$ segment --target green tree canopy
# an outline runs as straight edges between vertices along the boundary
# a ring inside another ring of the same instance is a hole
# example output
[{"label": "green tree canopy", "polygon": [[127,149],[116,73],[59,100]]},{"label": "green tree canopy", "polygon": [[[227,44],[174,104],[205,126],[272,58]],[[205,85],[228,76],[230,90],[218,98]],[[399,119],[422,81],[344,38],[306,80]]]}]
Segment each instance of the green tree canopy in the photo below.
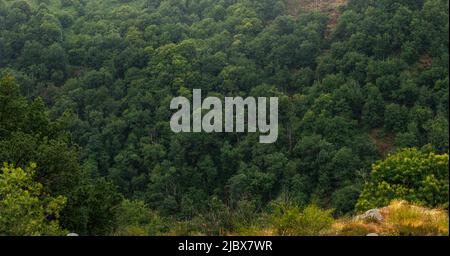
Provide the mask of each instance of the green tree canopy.
[{"label": "green tree canopy", "polygon": [[17,168],[12,165],[4,164],[0,172],[0,234],[18,236],[24,235],[28,236],[49,235],[64,235],[65,231],[60,227],[59,222],[60,213],[66,202],[66,198],[62,196],[53,197],[43,191],[43,185],[34,180],[36,165],[32,164],[26,168]]},{"label": "green tree canopy", "polygon": [[369,181],[365,186],[363,191],[356,205],[357,210],[367,210],[373,208],[386,206],[394,199],[401,199],[431,207],[448,207],[449,185],[449,154],[436,154],[423,149],[410,148],[408,149],[403,149],[394,154],[390,155],[384,160],[377,162],[373,165]]}]

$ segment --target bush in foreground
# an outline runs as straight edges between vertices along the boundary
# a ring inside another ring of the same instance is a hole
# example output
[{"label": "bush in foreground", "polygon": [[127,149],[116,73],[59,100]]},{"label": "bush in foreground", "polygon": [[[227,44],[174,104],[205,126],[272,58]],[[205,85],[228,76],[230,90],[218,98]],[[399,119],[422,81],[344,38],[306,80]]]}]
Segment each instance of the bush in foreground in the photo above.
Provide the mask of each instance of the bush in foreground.
[{"label": "bush in foreground", "polygon": [[0,234],[14,236],[38,236],[43,235],[50,236],[63,235],[67,233],[60,226],[58,221],[60,213],[66,202],[66,198],[61,196],[56,197],[52,197],[43,191],[43,185],[33,180],[35,174],[36,164],[31,164],[28,168],[22,169],[5,163],[0,170]]},{"label": "bush in foreground", "polygon": [[399,199],[429,207],[448,207],[449,187],[449,154],[437,154],[429,152],[425,149],[419,150],[412,147],[407,149],[403,149],[396,153],[389,156],[384,161],[379,161],[373,165],[370,180],[365,186],[363,191],[356,205],[356,211],[363,211],[388,205],[393,199]]}]

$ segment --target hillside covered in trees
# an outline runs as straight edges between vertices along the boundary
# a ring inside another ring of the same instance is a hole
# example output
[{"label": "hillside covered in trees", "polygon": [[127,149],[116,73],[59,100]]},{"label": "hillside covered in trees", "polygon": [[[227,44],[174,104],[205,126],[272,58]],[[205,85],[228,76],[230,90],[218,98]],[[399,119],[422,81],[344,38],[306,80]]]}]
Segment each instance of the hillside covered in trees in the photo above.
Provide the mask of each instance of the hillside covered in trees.
[{"label": "hillside covered in trees", "polygon": [[[0,235],[62,235],[71,232],[87,235],[215,235],[238,234],[316,235],[321,234],[360,235],[361,226],[345,219],[373,208],[394,209],[386,234],[407,235],[448,234],[449,158],[449,5],[447,0],[66,0],[0,0],[0,164]],[[177,96],[192,97],[192,89],[201,88],[204,95],[229,96],[279,97],[279,137],[275,144],[259,144],[256,133],[173,133],[170,129],[170,101]],[[420,216],[439,215],[437,226],[422,228],[420,233],[400,225],[402,216]],[[395,217],[398,210],[411,213]]]}]

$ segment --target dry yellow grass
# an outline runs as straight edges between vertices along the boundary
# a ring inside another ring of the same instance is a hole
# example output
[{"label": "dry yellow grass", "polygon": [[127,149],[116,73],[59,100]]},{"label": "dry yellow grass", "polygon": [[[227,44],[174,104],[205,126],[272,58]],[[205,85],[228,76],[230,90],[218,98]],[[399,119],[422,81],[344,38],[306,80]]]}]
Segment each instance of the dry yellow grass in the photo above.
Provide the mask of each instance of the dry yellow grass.
[{"label": "dry yellow grass", "polygon": [[430,209],[405,202],[406,201],[394,201],[386,207],[379,210],[383,217],[383,221],[379,222],[374,222],[352,219],[343,219],[336,221],[333,225],[333,230],[332,235],[355,236],[364,236],[370,233],[376,233],[380,235],[393,236],[439,236],[448,235],[449,216],[447,211],[439,209]]},{"label": "dry yellow grass", "polygon": [[431,209],[409,204],[403,201],[394,201],[389,207],[386,213],[386,221],[385,225],[391,229],[390,234],[397,235],[417,235],[422,236],[445,235],[449,234],[448,228],[449,220],[448,212],[438,209]]}]

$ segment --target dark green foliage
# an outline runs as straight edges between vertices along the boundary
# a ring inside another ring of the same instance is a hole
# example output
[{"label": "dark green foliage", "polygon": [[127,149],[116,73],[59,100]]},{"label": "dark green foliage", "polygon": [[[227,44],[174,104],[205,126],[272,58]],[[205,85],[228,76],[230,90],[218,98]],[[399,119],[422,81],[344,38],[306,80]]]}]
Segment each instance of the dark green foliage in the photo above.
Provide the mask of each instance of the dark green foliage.
[{"label": "dark green foliage", "polygon": [[[195,220],[208,222],[207,234],[220,234],[220,230],[237,226],[220,214],[230,214],[238,210],[242,202],[251,202],[255,212],[263,211],[270,202],[283,195],[297,205],[304,206],[313,203],[321,207],[334,208],[337,215],[351,213],[372,164],[388,152],[403,147],[421,147],[429,143],[437,154],[448,152],[448,2],[439,0],[384,0],[350,1],[342,8],[337,24],[324,12],[305,12],[295,17],[290,14],[287,0],[197,0],[187,1],[157,0],[109,1],[103,0],[81,1],[76,0],[46,1],[0,0],[0,137],[0,160],[24,167],[37,161],[37,178],[49,191],[68,197],[61,221],[66,229],[87,234],[105,234],[113,232],[125,234],[156,232],[151,223],[143,223],[148,229],[135,229],[139,221],[114,225],[115,206],[122,205],[122,221],[128,210],[121,196],[177,221]],[[193,88],[201,88],[204,95],[227,96],[278,96],[280,100],[280,128],[278,141],[272,145],[258,145],[256,134],[175,134],[170,131],[170,99],[180,95],[190,97]],[[190,233],[191,229],[180,224],[180,230]],[[16,77],[19,87],[7,73]]]},{"label": "dark green foliage", "polygon": [[103,180],[92,179],[91,175],[85,173],[79,165],[76,148],[69,143],[69,134],[65,131],[66,115],[54,121],[49,118],[42,99],[38,98],[31,102],[20,96],[18,84],[10,75],[0,76],[0,96],[1,100],[0,113],[0,162],[9,163],[16,168],[25,168],[31,163],[38,163],[34,177],[35,181],[43,185],[43,192],[63,196],[67,199],[65,206],[61,214],[60,222],[64,228],[82,234],[106,234],[114,228],[114,207],[120,203],[121,197],[116,191],[115,186]]}]

